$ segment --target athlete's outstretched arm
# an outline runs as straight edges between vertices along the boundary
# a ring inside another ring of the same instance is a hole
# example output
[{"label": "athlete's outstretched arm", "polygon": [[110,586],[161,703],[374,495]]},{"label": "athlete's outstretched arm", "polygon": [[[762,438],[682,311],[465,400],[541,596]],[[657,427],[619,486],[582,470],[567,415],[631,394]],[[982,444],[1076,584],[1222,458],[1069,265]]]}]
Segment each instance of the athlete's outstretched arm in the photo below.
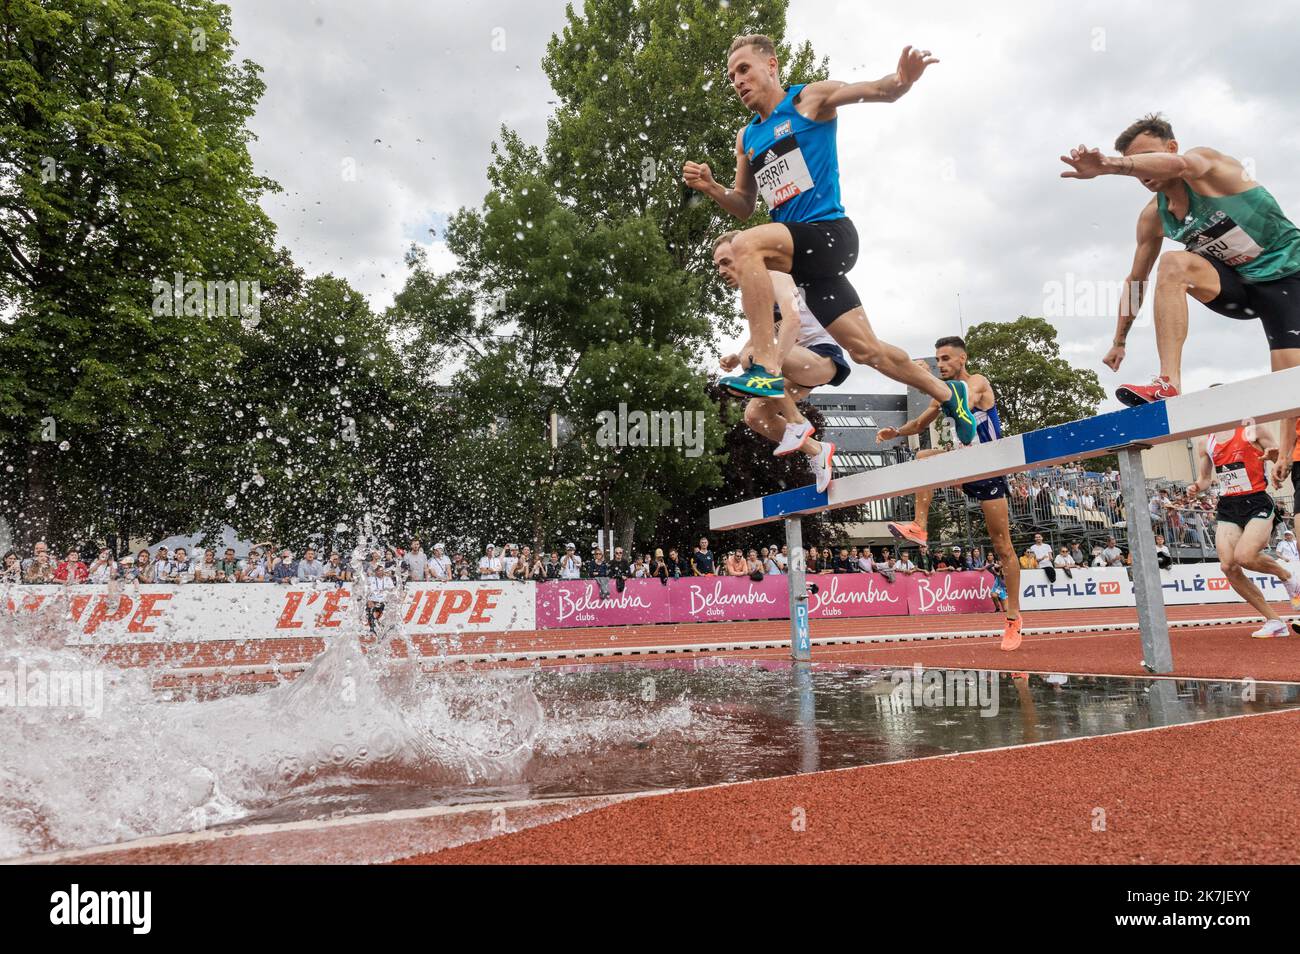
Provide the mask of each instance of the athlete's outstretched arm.
[{"label": "athlete's outstretched arm", "polygon": [[757,200],[757,184],[743,147],[743,130],[736,135],[736,169],[733,187],[728,190],[716,181],[708,165],[689,161],[685,162],[683,168],[683,178],[686,184],[709,197],[725,211],[741,220],[748,220],[754,213]]},{"label": "athlete's outstretched arm", "polygon": [[1235,160],[1207,147],[1196,147],[1183,154],[1168,152],[1143,153],[1130,156],[1105,156],[1099,149],[1081,144],[1060,159],[1072,168],[1060,174],[1062,178],[1089,179],[1105,175],[1123,175],[1162,181],[1179,178],[1189,181],[1199,180],[1216,173],[1223,174],[1242,167]]},{"label": "athlete's outstretched arm", "polygon": [[852,83],[829,80],[808,84],[801,93],[799,104],[805,107],[804,113],[819,121],[826,121],[834,117],[838,107],[857,103],[894,102],[904,95],[921,76],[927,67],[940,62],[927,50],[919,50],[907,45],[902,52],[896,71],[877,80]]},{"label": "athlete's outstretched arm", "polygon": [[1140,213],[1136,234],[1137,245],[1131,269],[1122,286],[1116,330],[1111,348],[1103,358],[1103,363],[1113,371],[1118,371],[1126,352],[1126,338],[1143,302],[1150,273],[1160,253],[1163,239],[1163,232],[1156,203],[1154,199]]},{"label": "athlete's outstretched arm", "polygon": [[897,428],[889,427],[881,428],[877,431],[876,438],[877,444],[902,436],[909,436],[920,433],[926,430],[940,414],[941,410],[939,402],[932,400],[928,408],[918,418],[910,420]]}]

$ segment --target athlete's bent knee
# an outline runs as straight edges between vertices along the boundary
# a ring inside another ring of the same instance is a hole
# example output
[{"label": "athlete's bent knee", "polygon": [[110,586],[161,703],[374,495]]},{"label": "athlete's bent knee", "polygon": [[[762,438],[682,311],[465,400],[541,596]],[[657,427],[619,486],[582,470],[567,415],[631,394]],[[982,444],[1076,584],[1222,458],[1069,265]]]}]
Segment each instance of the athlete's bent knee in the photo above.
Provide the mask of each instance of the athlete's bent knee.
[{"label": "athlete's bent knee", "polygon": [[1157,275],[1157,282],[1190,283],[1190,279],[1200,261],[1196,254],[1188,251],[1171,251],[1165,252],[1160,256]]}]

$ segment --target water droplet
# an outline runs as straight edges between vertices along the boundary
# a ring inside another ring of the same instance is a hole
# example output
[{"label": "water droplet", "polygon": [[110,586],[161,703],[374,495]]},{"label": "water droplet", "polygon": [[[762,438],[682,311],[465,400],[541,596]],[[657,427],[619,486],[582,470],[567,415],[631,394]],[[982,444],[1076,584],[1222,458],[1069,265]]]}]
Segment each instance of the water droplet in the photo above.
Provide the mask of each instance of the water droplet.
[{"label": "water droplet", "polygon": [[335,344],[340,345],[344,344],[346,339],[343,335],[336,335],[333,340]]}]

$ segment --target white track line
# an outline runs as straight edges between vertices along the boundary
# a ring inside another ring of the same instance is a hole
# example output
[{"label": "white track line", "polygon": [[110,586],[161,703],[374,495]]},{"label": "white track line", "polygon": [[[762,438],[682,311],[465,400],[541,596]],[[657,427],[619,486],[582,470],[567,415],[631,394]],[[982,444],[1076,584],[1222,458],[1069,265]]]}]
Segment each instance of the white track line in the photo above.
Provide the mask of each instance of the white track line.
[{"label": "white track line", "polygon": [[435,817],[545,807],[576,807],[580,811],[592,810],[584,806],[594,802],[604,803],[590,807],[601,807],[644,795],[665,793],[679,789],[662,789],[653,791],[547,799],[543,798],[492,802],[471,802],[414,809],[405,809],[335,818],[278,823],[264,823],[238,827],[238,822],[197,832],[182,832],[141,838],[118,843],[44,853],[0,860],[0,865],[26,865],[78,860],[131,851],[208,843],[222,840],[256,837],[283,833],[312,832],[379,823],[409,821]]}]

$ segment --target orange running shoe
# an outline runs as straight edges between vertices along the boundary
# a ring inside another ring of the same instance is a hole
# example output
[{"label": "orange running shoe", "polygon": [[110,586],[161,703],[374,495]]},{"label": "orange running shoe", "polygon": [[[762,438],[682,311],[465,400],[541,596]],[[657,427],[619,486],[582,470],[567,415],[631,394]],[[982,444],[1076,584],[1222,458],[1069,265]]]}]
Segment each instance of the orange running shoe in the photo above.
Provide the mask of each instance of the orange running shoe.
[{"label": "orange running shoe", "polygon": [[928,532],[914,521],[905,523],[890,522],[886,525],[890,533],[897,538],[907,540],[919,544],[928,544]]},{"label": "orange running shoe", "polygon": [[1014,651],[1020,647],[1022,640],[1021,630],[1022,622],[1022,618],[1018,617],[1015,619],[1008,619],[1005,626],[1000,648],[1005,651]]}]

